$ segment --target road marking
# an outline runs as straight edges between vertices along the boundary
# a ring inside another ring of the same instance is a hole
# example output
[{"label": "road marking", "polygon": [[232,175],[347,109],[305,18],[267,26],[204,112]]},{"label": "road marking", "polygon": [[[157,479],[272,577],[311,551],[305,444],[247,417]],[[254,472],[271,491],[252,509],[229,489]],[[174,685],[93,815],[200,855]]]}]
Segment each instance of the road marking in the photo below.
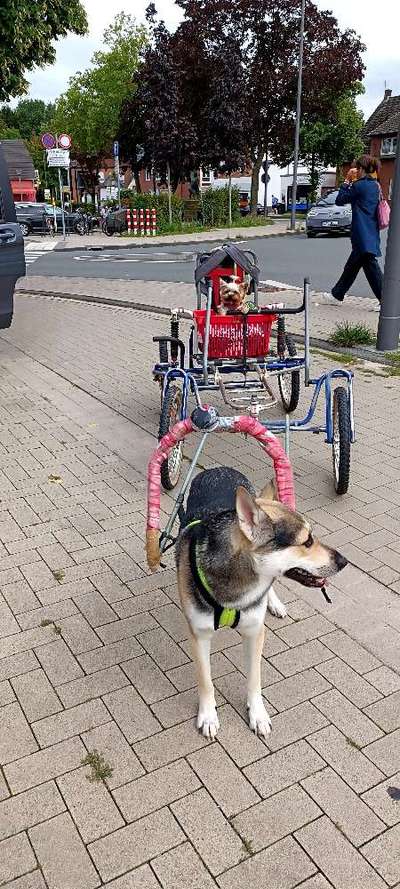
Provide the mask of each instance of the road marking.
[{"label": "road marking", "polygon": [[81,262],[100,262],[123,263],[141,263],[139,262],[150,264],[177,264],[191,261],[193,260],[171,259],[163,259],[151,260],[139,258],[126,258],[88,257],[73,256],[73,260]]},{"label": "road marking", "polygon": [[53,240],[49,242],[38,243],[40,242],[29,242],[25,244],[25,259],[26,265],[30,265],[50,251],[53,251],[57,244],[57,240]]}]

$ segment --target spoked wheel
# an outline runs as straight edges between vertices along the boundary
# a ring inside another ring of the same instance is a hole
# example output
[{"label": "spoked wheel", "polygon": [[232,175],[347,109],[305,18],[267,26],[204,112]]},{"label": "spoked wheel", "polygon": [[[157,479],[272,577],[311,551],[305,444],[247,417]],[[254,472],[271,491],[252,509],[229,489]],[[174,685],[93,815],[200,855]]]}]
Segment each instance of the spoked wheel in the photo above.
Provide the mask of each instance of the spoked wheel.
[{"label": "spoked wheel", "polygon": [[[278,376],[278,384],[282,403],[286,413],[291,413],[297,408],[300,396],[300,371],[295,371],[291,373],[283,373]],[[285,334],[285,353],[294,358],[297,354],[297,350],[294,341],[290,335]]]},{"label": "spoked wheel", "polygon": [[[182,392],[176,385],[169,385],[162,402],[159,430],[159,440],[170,430],[179,419],[182,399]],[[168,491],[172,490],[178,482],[180,475],[183,453],[183,446],[181,441],[170,453],[168,457],[161,466],[161,482],[164,489]]]},{"label": "spoked wheel", "polygon": [[338,387],[334,390],[333,397],[332,417],[333,425],[333,435],[332,450],[334,482],[336,492],[339,496],[347,493],[349,484],[350,466],[351,430],[349,398],[347,392],[344,387]]}]

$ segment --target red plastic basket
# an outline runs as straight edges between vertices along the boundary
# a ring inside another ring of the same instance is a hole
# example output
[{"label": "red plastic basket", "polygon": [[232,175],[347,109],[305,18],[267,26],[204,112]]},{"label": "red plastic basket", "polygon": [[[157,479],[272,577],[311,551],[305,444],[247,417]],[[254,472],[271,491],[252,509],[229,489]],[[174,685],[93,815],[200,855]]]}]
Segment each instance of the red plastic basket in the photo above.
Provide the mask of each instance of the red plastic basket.
[{"label": "red plastic basket", "polygon": [[[211,313],[208,356],[211,359],[263,358],[268,354],[271,329],[277,317],[272,314],[222,315]],[[204,350],[204,343],[206,316],[206,310],[196,310],[193,314],[196,323],[200,349]]]}]

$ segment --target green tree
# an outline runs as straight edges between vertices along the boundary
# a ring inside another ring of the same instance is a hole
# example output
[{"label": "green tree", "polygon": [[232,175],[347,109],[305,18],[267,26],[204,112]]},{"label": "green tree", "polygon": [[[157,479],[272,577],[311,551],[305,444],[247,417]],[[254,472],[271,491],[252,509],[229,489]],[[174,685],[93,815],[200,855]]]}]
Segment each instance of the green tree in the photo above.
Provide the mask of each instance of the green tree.
[{"label": "green tree", "polygon": [[71,32],[82,35],[87,31],[86,13],[80,0],[1,0],[0,7],[0,101],[6,101],[11,97],[21,95],[27,91],[28,83],[24,75],[26,71],[30,71],[36,66],[42,67],[54,63],[56,52],[53,42]]},{"label": "green tree", "polygon": [[[35,99],[22,99],[14,109],[7,108],[11,125],[17,128],[22,138],[27,140],[31,139],[32,135],[38,135],[45,131],[49,126],[53,115],[55,107],[53,103],[46,104],[43,100]],[[0,109],[0,115],[3,116],[3,109]]]},{"label": "green tree", "polygon": [[357,107],[356,96],[363,93],[364,89],[361,84],[356,83],[353,88],[344,92],[333,105],[330,113],[324,120],[311,118],[303,124],[301,132],[301,157],[309,170],[311,186],[311,199],[315,200],[321,174],[324,167],[330,165],[340,167],[362,151],[363,143],[361,132],[364,121],[363,114]]},{"label": "green tree", "polygon": [[59,132],[67,132],[72,136],[73,155],[79,160],[88,189],[93,192],[97,185],[98,171],[102,158],[110,155],[113,140],[118,131],[121,108],[123,104],[134,91],[134,79],[138,64],[140,53],[146,41],[146,29],[142,26],[138,26],[132,16],[121,13],[115,17],[114,21],[105,31],[103,37],[105,49],[95,52],[91,60],[92,66],[83,72],[79,72],[70,79],[68,89],[57,101],[53,121],[53,128]]}]

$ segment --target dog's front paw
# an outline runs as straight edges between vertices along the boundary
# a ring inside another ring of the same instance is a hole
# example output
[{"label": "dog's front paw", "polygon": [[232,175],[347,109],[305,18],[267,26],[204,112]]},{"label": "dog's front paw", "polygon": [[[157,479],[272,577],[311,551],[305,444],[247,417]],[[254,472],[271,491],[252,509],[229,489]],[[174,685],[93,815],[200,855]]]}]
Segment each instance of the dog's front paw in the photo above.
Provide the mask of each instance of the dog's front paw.
[{"label": "dog's front paw", "polygon": [[271,721],[268,713],[261,699],[257,699],[248,705],[249,719],[249,728],[258,736],[266,737],[271,732]]},{"label": "dog's front paw", "polygon": [[268,599],[267,608],[270,613],[276,617],[283,618],[287,616],[287,611],[285,606],[280,600],[273,589],[270,589],[268,593]]},{"label": "dog's front paw", "polygon": [[216,736],[220,726],[216,709],[214,706],[207,708],[200,708],[197,719],[197,726],[198,728],[206,738],[213,740]]}]

